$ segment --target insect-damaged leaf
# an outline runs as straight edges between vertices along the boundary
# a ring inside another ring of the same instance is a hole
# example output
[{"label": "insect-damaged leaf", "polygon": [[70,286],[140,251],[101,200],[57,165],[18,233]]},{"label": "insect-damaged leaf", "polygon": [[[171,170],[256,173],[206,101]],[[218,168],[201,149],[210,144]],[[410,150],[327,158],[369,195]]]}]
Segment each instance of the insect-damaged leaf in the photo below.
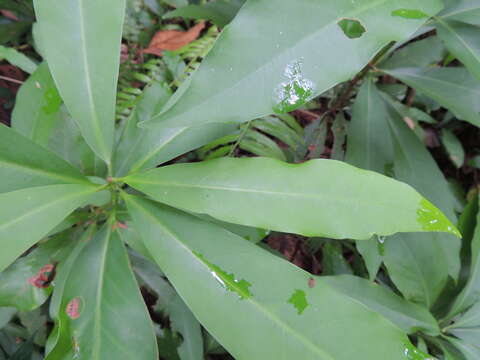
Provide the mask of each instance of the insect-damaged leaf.
[{"label": "insect-damaged leaf", "polygon": [[405,335],[371,307],[338,291],[320,276],[312,283],[310,274],[216,225],[185,213],[136,197],[124,194],[124,198],[146,246],[161,268],[198,319],[236,359],[267,359],[342,360],[357,358],[376,360],[405,360],[405,350],[412,348]]}]

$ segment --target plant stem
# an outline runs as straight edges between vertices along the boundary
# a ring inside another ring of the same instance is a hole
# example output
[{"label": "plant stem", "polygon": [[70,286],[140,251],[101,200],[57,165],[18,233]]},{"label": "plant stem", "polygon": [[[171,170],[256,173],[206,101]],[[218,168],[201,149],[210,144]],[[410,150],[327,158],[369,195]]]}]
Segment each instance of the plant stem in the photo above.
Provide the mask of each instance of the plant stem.
[{"label": "plant stem", "polygon": [[0,76],[0,80],[3,80],[19,84],[23,84],[23,81],[22,81],[8,77],[4,76]]}]

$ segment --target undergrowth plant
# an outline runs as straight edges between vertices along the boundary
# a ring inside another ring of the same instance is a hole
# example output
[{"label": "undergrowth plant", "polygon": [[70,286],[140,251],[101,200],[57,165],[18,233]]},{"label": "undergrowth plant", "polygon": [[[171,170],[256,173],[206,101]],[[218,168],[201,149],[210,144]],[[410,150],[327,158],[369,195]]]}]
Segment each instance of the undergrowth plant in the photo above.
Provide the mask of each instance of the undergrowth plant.
[{"label": "undergrowth plant", "polygon": [[[20,61],[32,74],[18,92],[11,127],[0,125],[0,359],[166,359],[199,360],[225,351],[236,359],[368,360],[445,359],[480,359],[480,240],[477,190],[471,190],[466,201],[445,178],[422,141],[427,126],[439,131],[451,163],[461,168],[466,156],[453,130],[460,120],[480,127],[480,20],[480,1],[400,0],[248,0],[229,25],[212,26],[201,39],[175,54],[134,65],[134,70],[122,76],[120,57],[126,0],[35,0],[35,35],[44,62],[37,66],[11,50],[8,61]],[[312,275],[258,244],[270,230],[307,237],[312,250],[323,246],[324,276]],[[186,18],[202,18],[204,7],[228,1],[190,5]],[[304,129],[290,113],[298,109],[315,118]],[[359,262],[355,268],[343,258],[347,248]],[[308,112],[314,103],[326,105],[321,113]],[[332,149],[325,160],[327,141]],[[178,158],[188,152],[193,158]]]}]

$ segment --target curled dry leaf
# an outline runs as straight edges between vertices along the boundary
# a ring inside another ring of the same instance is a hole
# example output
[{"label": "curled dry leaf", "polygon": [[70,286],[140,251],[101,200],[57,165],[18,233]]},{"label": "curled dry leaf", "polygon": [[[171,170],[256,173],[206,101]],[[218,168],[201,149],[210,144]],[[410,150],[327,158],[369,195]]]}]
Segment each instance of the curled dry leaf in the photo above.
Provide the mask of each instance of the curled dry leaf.
[{"label": "curled dry leaf", "polygon": [[172,51],[177,50],[197,39],[200,33],[205,27],[205,22],[201,22],[188,30],[187,32],[182,31],[172,30],[161,31],[157,32],[151,41],[148,48],[144,50],[144,53],[153,54],[159,56],[161,56],[164,50]]}]

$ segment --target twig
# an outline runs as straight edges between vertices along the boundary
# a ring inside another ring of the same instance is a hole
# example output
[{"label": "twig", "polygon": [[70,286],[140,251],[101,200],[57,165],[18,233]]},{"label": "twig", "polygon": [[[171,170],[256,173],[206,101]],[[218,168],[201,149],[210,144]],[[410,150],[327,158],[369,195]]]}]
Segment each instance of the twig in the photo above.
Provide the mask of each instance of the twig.
[{"label": "twig", "polygon": [[0,75],[0,80],[3,80],[19,84],[23,84],[23,81],[22,81],[15,79],[9,77],[3,76]]}]

